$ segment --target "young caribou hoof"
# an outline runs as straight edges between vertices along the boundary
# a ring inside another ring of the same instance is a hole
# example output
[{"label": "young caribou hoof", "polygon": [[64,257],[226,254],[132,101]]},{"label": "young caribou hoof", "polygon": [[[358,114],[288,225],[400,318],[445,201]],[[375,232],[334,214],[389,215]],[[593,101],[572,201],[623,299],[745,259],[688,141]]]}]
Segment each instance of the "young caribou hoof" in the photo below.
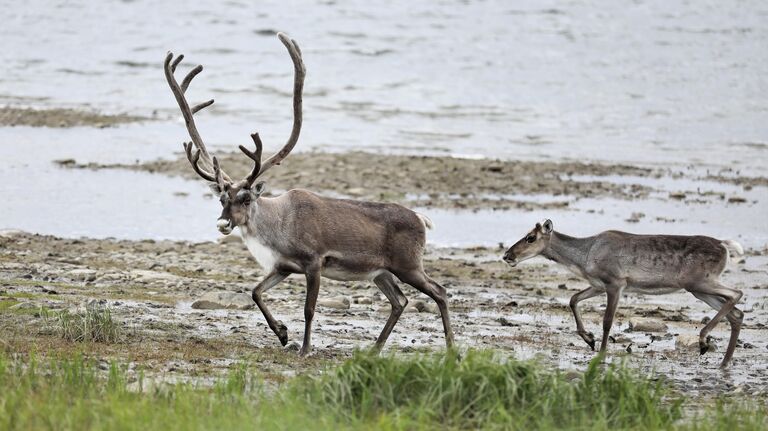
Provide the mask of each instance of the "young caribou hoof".
[{"label": "young caribou hoof", "polygon": [[708,336],[705,342],[701,340],[700,339],[699,343],[700,351],[700,355],[702,355],[706,353],[711,350],[715,350],[715,346],[711,343],[712,337],[713,336]]},{"label": "young caribou hoof", "polygon": [[311,347],[307,346],[302,346],[301,350],[299,352],[299,356],[304,357],[308,356],[311,353],[312,349]]},{"label": "young caribou hoof", "polygon": [[287,326],[280,321],[278,323],[278,327],[276,333],[279,339],[282,346],[286,346],[288,342],[288,339]]},{"label": "young caribou hoof", "polygon": [[579,333],[579,334],[582,338],[590,347],[592,351],[595,351],[595,338],[593,333],[589,332],[581,332],[583,333]]}]

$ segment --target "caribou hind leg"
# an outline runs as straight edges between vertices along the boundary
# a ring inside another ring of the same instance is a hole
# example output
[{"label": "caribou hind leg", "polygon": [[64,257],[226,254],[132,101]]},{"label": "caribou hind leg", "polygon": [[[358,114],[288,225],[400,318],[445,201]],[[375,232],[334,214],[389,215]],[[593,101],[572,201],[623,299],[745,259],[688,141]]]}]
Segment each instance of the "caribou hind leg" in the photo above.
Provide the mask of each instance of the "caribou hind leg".
[{"label": "caribou hind leg", "polygon": [[691,292],[695,297],[705,302],[718,312],[702,330],[700,333],[700,338],[699,342],[701,355],[705,353],[711,348],[708,337],[711,331],[723,317],[726,317],[731,325],[731,334],[726,352],[720,366],[723,368],[727,366],[733,355],[737,342],[744,316],[743,312],[735,307],[742,295],[740,291],[724,287],[718,283],[713,286],[705,285],[702,287],[698,286],[694,291],[692,288]]},{"label": "caribou hind leg", "polygon": [[391,304],[391,310],[390,315],[386,323],[373,348],[374,351],[380,351],[386,342],[393,328],[399,319],[404,309],[408,302],[407,298],[398,286],[394,277],[391,273],[386,272],[376,277],[373,281],[387,298]]},{"label": "caribou hind leg", "polygon": [[299,354],[304,357],[311,352],[311,328],[319,292],[320,282],[320,270],[318,269],[307,270],[306,275],[307,289],[304,313],[305,317],[305,327],[303,343]]},{"label": "caribou hind leg", "polygon": [[413,270],[413,271],[396,274],[399,279],[415,288],[428,296],[436,302],[441,315],[445,338],[447,348],[452,348],[454,344],[454,336],[450,322],[447,304],[447,293],[445,288],[430,278],[421,270]]},{"label": "caribou hind leg", "polygon": [[607,344],[609,339],[609,335],[618,306],[622,291],[622,287],[613,286],[609,286],[606,288],[607,298],[607,304],[603,320],[603,336],[601,342],[600,352],[605,352],[607,348]]},{"label": "caribou hind leg", "polygon": [[262,293],[270,289],[278,284],[286,278],[289,274],[280,272],[273,270],[252,290],[252,298],[264,316],[269,326],[279,339],[282,345],[284,346],[288,343],[287,327],[281,321],[277,321],[272,315],[261,297]]}]

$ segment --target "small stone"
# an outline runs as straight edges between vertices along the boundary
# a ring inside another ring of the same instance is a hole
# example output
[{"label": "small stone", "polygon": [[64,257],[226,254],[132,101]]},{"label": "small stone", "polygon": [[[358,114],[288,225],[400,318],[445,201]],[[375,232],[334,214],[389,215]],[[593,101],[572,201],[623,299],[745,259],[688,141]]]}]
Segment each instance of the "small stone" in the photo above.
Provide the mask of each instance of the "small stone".
[{"label": "small stone", "polygon": [[706,324],[710,322],[711,318],[708,316],[704,316],[706,317],[702,318],[701,322],[702,324]]},{"label": "small stone", "polygon": [[95,270],[87,269],[75,269],[67,272],[67,276],[72,279],[78,281],[93,281],[96,279],[97,273]]},{"label": "small stone", "polygon": [[218,238],[217,243],[221,244],[242,243],[242,238],[239,234],[231,233],[233,234],[226,235]]},{"label": "small stone", "polygon": [[665,332],[669,329],[666,324],[658,320],[653,319],[633,318],[629,320],[629,327],[632,332]]},{"label": "small stone", "polygon": [[686,198],[686,194],[681,192],[676,192],[674,193],[670,193],[669,196],[670,198],[675,199],[681,200]]},{"label": "small stone", "polygon": [[166,282],[177,281],[180,277],[177,276],[170,273],[157,271],[143,270],[132,270],[130,272],[131,278],[135,281],[148,283],[155,282]]},{"label": "small stone", "polygon": [[297,352],[299,351],[301,346],[298,342],[294,341],[291,342],[284,346],[284,350],[286,351],[293,352]]},{"label": "small stone", "polygon": [[356,297],[352,299],[355,304],[368,305],[373,304],[373,300],[369,297]]},{"label": "small stone", "polygon": [[699,351],[699,336],[694,334],[681,334],[676,337],[675,344],[675,349],[681,351]]},{"label": "small stone", "polygon": [[319,299],[317,303],[319,305],[327,308],[341,310],[346,310],[350,308],[350,302],[348,298],[340,296],[340,297],[327,298]]},{"label": "small stone", "polygon": [[194,309],[227,309],[246,310],[251,309],[256,305],[251,296],[251,295],[243,293],[236,293],[224,291],[207,292],[199,299],[194,302],[191,306]]},{"label": "small stone", "polygon": [[357,197],[362,196],[366,193],[365,189],[360,187],[354,187],[346,190],[346,194]]},{"label": "small stone", "polygon": [[561,290],[566,290],[567,288],[566,284],[564,283],[562,284],[560,284],[556,287]]}]

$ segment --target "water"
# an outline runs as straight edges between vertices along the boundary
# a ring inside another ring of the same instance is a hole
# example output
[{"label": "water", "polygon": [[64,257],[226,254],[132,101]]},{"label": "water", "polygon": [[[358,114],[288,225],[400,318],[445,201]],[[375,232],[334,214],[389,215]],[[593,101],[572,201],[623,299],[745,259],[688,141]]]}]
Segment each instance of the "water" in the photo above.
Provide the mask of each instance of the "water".
[{"label": "water", "polygon": [[[214,150],[249,142],[248,134],[259,130],[268,150],[281,146],[290,131],[292,68],[287,53],[271,31],[286,31],[302,45],[308,73],[305,91],[305,120],[299,149],[362,150],[531,159],[573,159],[675,166],[733,167],[748,175],[763,175],[768,158],[768,3],[761,1],[702,1],[671,5],[667,2],[506,2],[502,1],[421,3],[398,0],[380,6],[364,2],[226,2],[198,4],[142,1],[111,2],[53,1],[11,2],[0,8],[0,60],[5,67],[0,79],[0,103],[36,107],[73,107],[142,115],[155,120],[111,129],[74,128],[70,129],[0,128],[0,228],[18,228],[61,235],[213,239],[216,207],[202,197],[201,185],[137,173],[74,172],[53,167],[52,159],[73,157],[82,162],[127,162],[173,156],[187,136],[161,70],[166,50],[187,54],[187,66],[202,62],[207,69],[194,81],[188,97],[196,102],[215,97],[217,103],[197,120],[204,138]],[[439,234],[446,243],[461,242],[457,236]]]}]

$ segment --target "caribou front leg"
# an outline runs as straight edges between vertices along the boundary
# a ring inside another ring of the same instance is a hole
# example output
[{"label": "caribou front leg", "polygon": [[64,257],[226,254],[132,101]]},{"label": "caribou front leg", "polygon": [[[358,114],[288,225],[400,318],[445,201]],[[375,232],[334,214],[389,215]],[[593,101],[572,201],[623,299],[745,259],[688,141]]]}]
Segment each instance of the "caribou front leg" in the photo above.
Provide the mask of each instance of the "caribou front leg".
[{"label": "caribou front leg", "polygon": [[601,290],[592,286],[573,295],[570,300],[569,305],[575,318],[578,334],[590,347],[593,352],[595,349],[595,341],[594,334],[585,330],[578,307],[578,303],[584,300],[594,297],[601,293]]},{"label": "caribou front leg", "polygon": [[279,339],[282,345],[285,346],[288,341],[287,328],[281,321],[277,321],[272,315],[261,297],[262,293],[268,290],[283,281],[289,274],[280,272],[273,270],[253,289],[252,298],[264,316],[269,326]]}]

